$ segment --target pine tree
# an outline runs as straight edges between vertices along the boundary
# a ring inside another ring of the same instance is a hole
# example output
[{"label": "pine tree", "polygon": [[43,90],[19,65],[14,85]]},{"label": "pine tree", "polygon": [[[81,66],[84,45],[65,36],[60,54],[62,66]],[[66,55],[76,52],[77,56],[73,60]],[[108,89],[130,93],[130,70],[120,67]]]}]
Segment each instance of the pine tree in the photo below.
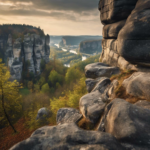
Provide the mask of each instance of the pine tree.
[{"label": "pine tree", "polygon": [[[6,66],[3,64],[1,58],[0,61],[0,113],[2,116],[0,117],[4,120],[7,120],[9,124],[16,133],[16,130],[13,125],[11,121],[15,116],[13,111],[17,112],[18,111],[21,109],[21,105],[20,101],[21,97],[19,94],[19,88],[22,86],[16,81],[12,81],[14,82],[9,81],[10,77],[10,73]],[[10,116],[11,113],[11,118]]]}]

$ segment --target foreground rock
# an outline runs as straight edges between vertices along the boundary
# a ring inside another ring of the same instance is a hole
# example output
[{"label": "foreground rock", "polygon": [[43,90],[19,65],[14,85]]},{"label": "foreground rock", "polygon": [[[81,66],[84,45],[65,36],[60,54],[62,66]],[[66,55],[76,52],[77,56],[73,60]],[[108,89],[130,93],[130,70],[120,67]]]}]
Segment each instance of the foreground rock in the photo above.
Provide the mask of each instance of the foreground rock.
[{"label": "foreground rock", "polygon": [[56,118],[58,126],[59,125],[65,123],[72,123],[70,122],[78,123],[78,120],[79,122],[81,118],[82,120],[82,114],[80,114],[80,113],[77,109],[71,108],[62,108],[58,110],[57,114],[57,118]]},{"label": "foreground rock", "polygon": [[94,63],[87,65],[85,68],[85,75],[87,78],[91,78],[95,79],[93,78],[104,77],[110,77],[115,74],[118,74],[120,72],[118,67],[111,67],[106,64],[102,63]]},{"label": "foreground rock", "polygon": [[86,86],[88,93],[90,93],[98,82],[102,79],[100,78],[94,79],[88,78],[87,80],[86,78],[85,84],[86,82]]},{"label": "foreground rock", "polygon": [[104,115],[98,128],[99,131],[104,131],[109,133],[112,135],[121,142],[123,143],[127,143],[132,145],[136,145],[137,149],[140,150],[146,150],[150,149],[150,111],[149,109],[145,109],[141,107],[139,107],[130,103],[129,103],[122,99],[116,99],[107,105],[107,106],[105,110]]},{"label": "foreground rock", "polygon": [[101,79],[96,85],[92,91],[93,92],[97,90],[101,93],[105,93],[104,92],[108,86],[109,86],[111,82],[109,78],[104,77],[102,78]]},{"label": "foreground rock", "polygon": [[150,100],[150,73],[137,72],[133,74],[129,77],[129,78],[123,81],[123,85],[126,89],[126,92],[130,95],[146,100]]},{"label": "foreground rock", "polygon": [[119,144],[117,140],[112,136],[110,134],[101,132],[93,131],[87,131],[80,129],[77,125],[73,123],[65,124],[57,126],[46,126],[41,128],[37,130],[32,134],[30,138],[17,144],[11,148],[9,149],[12,150],[83,150],[81,149],[88,150],[92,150],[90,149],[99,150],[97,149],[104,150],[125,150],[125,148]]},{"label": "foreground rock", "polygon": [[79,104],[80,110],[84,117],[93,123],[96,123],[100,118],[103,113],[104,109],[106,105],[106,103],[104,103],[101,96],[103,95],[97,90],[97,91],[87,94],[82,97],[81,98]]}]

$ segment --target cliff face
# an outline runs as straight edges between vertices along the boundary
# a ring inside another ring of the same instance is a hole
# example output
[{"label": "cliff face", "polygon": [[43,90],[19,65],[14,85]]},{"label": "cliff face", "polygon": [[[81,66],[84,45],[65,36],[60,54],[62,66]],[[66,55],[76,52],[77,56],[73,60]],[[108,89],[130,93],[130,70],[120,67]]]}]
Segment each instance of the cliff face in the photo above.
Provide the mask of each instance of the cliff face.
[{"label": "cliff face", "polygon": [[83,53],[87,53],[92,54],[97,52],[97,53],[102,51],[101,44],[101,40],[94,40],[92,41],[84,41],[80,43],[79,48],[79,52]]},{"label": "cliff face", "polygon": [[10,69],[11,76],[11,80],[20,80],[23,68],[23,65],[27,65],[27,67],[28,71],[33,73],[34,74],[40,74],[41,72],[40,68],[41,60],[43,59],[47,63],[49,62],[50,48],[49,44],[50,40],[50,38],[48,35],[44,37],[40,37],[39,35],[33,34],[26,34],[28,35],[24,35],[23,43],[21,40],[23,40],[20,38],[16,39],[13,43],[11,34],[8,37],[7,44],[5,54],[6,59],[7,57],[7,64]]},{"label": "cliff face", "polygon": [[80,43],[80,42],[88,40],[96,40],[100,39],[100,36],[64,36],[59,44],[60,46],[65,47],[63,46],[75,45],[79,45]]},{"label": "cliff face", "polygon": [[[150,30],[149,26],[150,20],[149,10],[150,6],[150,1],[148,0],[134,0],[130,1],[126,0],[119,1],[111,0],[101,0],[99,3],[100,17],[101,21],[104,25],[103,29],[102,54],[100,60],[109,64],[117,66],[122,67],[122,69],[127,69],[136,68],[138,67],[134,65],[137,65],[148,66],[150,63],[149,47],[150,41]],[[113,7],[112,5],[113,2]]]}]

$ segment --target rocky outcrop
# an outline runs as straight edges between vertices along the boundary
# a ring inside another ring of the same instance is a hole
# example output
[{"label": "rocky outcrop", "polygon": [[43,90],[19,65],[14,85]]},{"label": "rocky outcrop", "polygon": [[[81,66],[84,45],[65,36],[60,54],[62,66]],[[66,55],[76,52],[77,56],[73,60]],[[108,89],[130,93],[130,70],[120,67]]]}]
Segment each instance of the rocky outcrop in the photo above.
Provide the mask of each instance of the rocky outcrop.
[{"label": "rocky outcrop", "polygon": [[43,107],[44,108],[39,109],[36,117],[36,120],[42,120],[46,118],[50,117],[50,112],[47,108]]},{"label": "rocky outcrop", "polygon": [[15,79],[19,81],[21,79],[21,75],[23,70],[23,65],[25,65],[26,66],[28,71],[33,73],[34,74],[40,74],[41,72],[40,64],[42,59],[47,63],[49,62],[50,48],[49,44],[50,42],[50,38],[48,35],[44,37],[40,37],[39,35],[33,34],[26,34],[28,35],[24,35],[23,43],[20,38],[16,39],[13,44],[11,35],[10,34],[8,38],[7,45],[5,55],[8,60],[8,66],[10,69],[11,76],[11,80],[15,80]]},{"label": "rocky outcrop", "polygon": [[95,53],[100,53],[102,51],[101,44],[101,40],[92,40],[90,41],[82,41],[79,46],[79,52],[82,53],[92,54]]},{"label": "rocky outcrop", "polygon": [[111,76],[119,73],[120,72],[118,67],[110,67],[109,65],[102,63],[94,63],[87,65],[85,68],[85,75],[87,78],[91,78],[106,77],[111,77]]},{"label": "rocky outcrop", "polygon": [[100,132],[94,131],[88,131],[80,129],[76,124],[72,123],[66,123],[61,125],[55,126],[46,126],[39,129],[34,132],[31,136],[31,137],[26,140],[19,143],[12,147],[10,150],[35,150],[33,149],[40,150],[79,150],[83,149],[88,150],[94,149],[109,150],[125,150],[125,148],[111,135],[107,133]]},{"label": "rocky outcrop", "polygon": [[140,66],[149,66],[150,61],[149,48],[149,41],[150,37],[149,30],[150,17],[149,13],[150,1],[148,0],[134,0],[130,1],[126,0],[117,1],[113,0],[101,0],[99,4],[100,16],[101,21],[104,25],[103,31],[102,52],[100,59],[100,61],[111,65],[121,67],[121,69],[131,70],[141,70]]},{"label": "rocky outcrop", "polygon": [[98,119],[99,120],[103,113],[104,109],[106,105],[107,104],[103,101],[102,94],[97,90],[95,91],[83,96],[84,97],[81,97],[79,104],[80,110],[84,117],[88,120],[93,123],[97,123]]},{"label": "rocky outcrop", "polygon": [[58,110],[56,120],[58,125],[66,123],[73,123],[71,122],[75,123],[78,123],[82,118],[82,114],[80,114],[79,110],[71,108],[62,108]]},{"label": "rocky outcrop", "polygon": [[128,142],[128,148],[129,146],[131,150],[132,149],[134,148],[138,150],[148,150],[150,147],[150,140],[149,142],[150,136],[150,111],[149,109],[145,109],[141,107],[131,104],[122,99],[116,99],[109,103],[105,109],[105,111],[102,119],[98,128],[99,131],[104,131],[111,134],[112,135],[119,141],[122,143],[127,144]]},{"label": "rocky outcrop", "polygon": [[130,77],[125,80],[124,80],[122,85],[125,87],[126,91],[128,94],[139,98],[144,99],[150,100],[150,73],[137,72],[133,74]]}]

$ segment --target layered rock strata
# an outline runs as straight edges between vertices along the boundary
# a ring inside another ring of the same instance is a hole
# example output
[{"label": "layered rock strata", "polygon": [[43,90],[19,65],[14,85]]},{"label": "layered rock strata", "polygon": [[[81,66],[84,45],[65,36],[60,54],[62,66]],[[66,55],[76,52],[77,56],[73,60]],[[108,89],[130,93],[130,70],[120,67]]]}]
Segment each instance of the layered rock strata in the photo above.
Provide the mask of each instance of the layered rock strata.
[{"label": "layered rock strata", "polygon": [[93,40],[89,41],[84,41],[80,43],[79,48],[79,52],[84,53],[92,54],[95,53],[100,53],[102,51],[101,46],[101,40]]},{"label": "layered rock strata", "polygon": [[99,3],[100,17],[101,21],[104,25],[103,29],[102,52],[100,59],[100,61],[108,64],[120,67],[124,70],[124,69],[128,70],[132,69],[133,70],[141,70],[141,66],[149,66],[150,64],[150,57],[149,52],[150,54],[149,44],[150,34],[149,30],[150,30],[149,26],[150,20],[150,1],[148,0],[130,0],[132,1],[124,0],[117,0],[119,1],[111,0],[101,0]]},{"label": "layered rock strata", "polygon": [[10,69],[11,76],[11,80],[20,80],[23,68],[23,65],[27,65],[26,66],[29,72],[31,72],[34,74],[40,74],[41,72],[40,64],[42,59],[47,63],[49,62],[50,48],[49,44],[50,42],[50,38],[48,35],[44,37],[40,37],[39,35],[33,34],[26,34],[28,35],[24,35],[24,38],[22,43],[22,39],[19,38],[14,41],[14,43],[12,42],[12,38],[10,34],[7,41],[7,47],[5,53],[5,55],[7,59],[7,64]]}]

